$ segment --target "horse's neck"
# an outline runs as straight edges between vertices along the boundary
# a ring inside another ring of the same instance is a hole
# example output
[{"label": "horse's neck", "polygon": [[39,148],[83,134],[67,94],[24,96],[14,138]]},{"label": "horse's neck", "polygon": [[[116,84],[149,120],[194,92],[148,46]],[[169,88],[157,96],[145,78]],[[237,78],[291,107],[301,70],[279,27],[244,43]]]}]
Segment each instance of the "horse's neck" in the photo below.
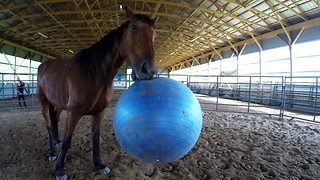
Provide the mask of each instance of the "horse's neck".
[{"label": "horse's neck", "polygon": [[112,65],[115,72],[113,75],[115,75],[112,77],[114,77],[123,64],[125,60],[125,59],[120,56],[119,52],[117,52],[117,53],[113,60]]},{"label": "horse's neck", "polygon": [[112,56],[112,60],[107,60],[108,57],[106,57],[107,65],[106,70],[103,72],[106,73],[102,75],[100,81],[104,82],[107,85],[105,86],[109,86],[112,85],[114,77],[115,77],[118,71],[121,67],[125,60],[119,55],[118,51],[115,52],[118,52],[113,55]]},{"label": "horse's neck", "polygon": [[96,44],[91,47],[89,51],[96,50],[96,49],[100,50],[102,45],[104,48],[107,44],[112,46],[108,46],[103,57],[101,57],[105,59],[100,61],[100,64],[98,68],[96,63],[94,68],[99,69],[100,73],[99,74],[95,74],[97,72],[91,72],[94,73],[93,77],[95,77],[94,81],[104,84],[107,83],[107,86],[112,83],[115,76],[120,68],[124,62],[125,59],[122,58],[119,53],[119,49],[120,45],[119,44],[121,41],[123,33],[122,34],[123,28],[119,27],[117,30],[110,33]]}]

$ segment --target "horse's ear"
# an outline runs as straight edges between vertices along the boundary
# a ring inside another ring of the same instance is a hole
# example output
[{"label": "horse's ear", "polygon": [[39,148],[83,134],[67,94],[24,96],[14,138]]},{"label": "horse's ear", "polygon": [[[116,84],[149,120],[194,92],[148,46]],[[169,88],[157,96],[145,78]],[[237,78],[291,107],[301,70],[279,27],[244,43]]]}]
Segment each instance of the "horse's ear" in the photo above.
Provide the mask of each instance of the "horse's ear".
[{"label": "horse's ear", "polygon": [[135,14],[131,8],[126,4],[125,3],[124,7],[126,14],[127,17],[130,18],[134,16]]},{"label": "horse's ear", "polygon": [[154,26],[157,22],[159,18],[159,16],[157,17],[153,19],[152,20]]}]

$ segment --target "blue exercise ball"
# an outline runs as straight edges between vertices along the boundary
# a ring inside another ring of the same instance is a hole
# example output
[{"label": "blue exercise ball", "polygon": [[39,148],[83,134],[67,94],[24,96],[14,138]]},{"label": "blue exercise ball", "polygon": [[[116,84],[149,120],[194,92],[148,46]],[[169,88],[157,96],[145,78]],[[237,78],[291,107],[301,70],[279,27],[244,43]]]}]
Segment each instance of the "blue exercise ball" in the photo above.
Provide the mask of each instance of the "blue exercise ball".
[{"label": "blue exercise ball", "polygon": [[113,118],[113,123],[115,135],[119,143],[126,152],[133,157],[139,160],[147,163],[162,164],[172,162],[186,155],[193,147],[199,138],[202,126],[202,113],[200,105],[198,101],[190,89],[183,84],[175,80],[167,78],[155,78],[151,80],[137,80],[122,94],[116,105]]}]

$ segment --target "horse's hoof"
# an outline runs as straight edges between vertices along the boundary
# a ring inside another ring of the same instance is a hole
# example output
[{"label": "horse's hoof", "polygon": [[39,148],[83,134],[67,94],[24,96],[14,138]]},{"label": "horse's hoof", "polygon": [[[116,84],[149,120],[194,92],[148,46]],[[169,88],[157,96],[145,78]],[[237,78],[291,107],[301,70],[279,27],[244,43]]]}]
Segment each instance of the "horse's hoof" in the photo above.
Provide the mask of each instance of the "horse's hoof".
[{"label": "horse's hoof", "polygon": [[56,156],[50,156],[49,158],[49,162],[55,161],[57,158]]},{"label": "horse's hoof", "polygon": [[59,143],[58,144],[57,142],[56,147],[60,148],[62,146],[62,142]]},{"label": "horse's hoof", "polygon": [[61,176],[56,176],[56,180],[67,180],[69,178],[65,175]]},{"label": "horse's hoof", "polygon": [[105,167],[105,168],[98,171],[102,174],[106,174],[110,173],[111,170],[107,167]]}]

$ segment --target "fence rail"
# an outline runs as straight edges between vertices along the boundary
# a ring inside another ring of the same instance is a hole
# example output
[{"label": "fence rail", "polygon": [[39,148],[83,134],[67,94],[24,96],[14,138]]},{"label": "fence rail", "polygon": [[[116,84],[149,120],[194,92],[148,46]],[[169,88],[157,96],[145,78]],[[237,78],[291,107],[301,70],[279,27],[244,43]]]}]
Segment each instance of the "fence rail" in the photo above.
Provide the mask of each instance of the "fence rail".
[{"label": "fence rail", "polygon": [[[218,107],[242,107],[242,109],[246,109],[246,111],[240,110],[237,108],[233,108],[233,112],[256,113],[260,114],[277,115],[281,118],[287,117],[292,119],[294,118],[319,123],[320,121],[320,94],[319,77],[304,77],[268,76],[210,76],[188,75],[171,75],[170,78],[175,79],[185,84],[196,94],[206,95],[205,98],[215,97],[215,99],[210,102],[199,102],[203,105],[203,109],[217,111],[230,111],[230,109]],[[207,105],[214,105],[214,108],[211,108]]]},{"label": "fence rail", "polygon": [[[195,93],[199,100],[203,110],[229,112],[266,114],[279,116],[279,118],[287,117],[292,119],[294,118],[319,123],[320,121],[320,96],[319,77],[309,77],[263,76],[210,76],[188,75],[170,75],[169,77],[183,83],[187,86]],[[36,97],[36,74],[0,74],[0,110],[13,109],[18,108],[17,92],[16,87],[16,77],[18,76],[25,84],[25,95],[28,108],[39,108],[40,105]],[[109,107],[114,107],[123,90],[132,84],[131,80],[126,78],[121,80],[115,79],[114,86],[116,89]]]}]

